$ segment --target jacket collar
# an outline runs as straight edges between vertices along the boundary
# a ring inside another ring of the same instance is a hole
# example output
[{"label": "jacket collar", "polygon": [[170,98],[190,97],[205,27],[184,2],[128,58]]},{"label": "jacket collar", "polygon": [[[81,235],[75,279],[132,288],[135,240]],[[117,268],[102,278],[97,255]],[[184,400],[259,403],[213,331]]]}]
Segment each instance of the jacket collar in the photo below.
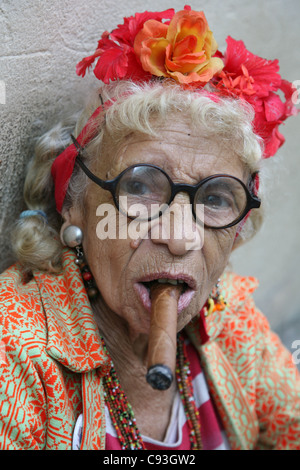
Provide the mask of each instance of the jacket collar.
[{"label": "jacket collar", "polygon": [[222,311],[217,311],[205,318],[202,310],[199,316],[195,317],[185,329],[190,339],[197,348],[200,344],[204,344],[208,341],[214,341],[221,333],[227,323],[235,318],[236,315],[244,304],[246,300],[254,291],[258,285],[257,279],[253,277],[244,277],[236,275],[230,272],[225,272],[220,279],[220,285],[219,289],[227,303],[226,307]]},{"label": "jacket collar", "polygon": [[109,360],[105,352],[81,276],[79,268],[75,262],[76,257],[72,250],[65,249],[63,253],[63,268],[61,273],[56,275],[39,272],[34,272],[34,277],[38,286],[47,322],[47,345],[46,349],[49,355],[74,372],[87,372],[99,367],[101,375],[107,372],[109,365]]},{"label": "jacket collar", "polygon": [[[198,351],[212,397],[221,418],[232,449],[254,449],[258,434],[258,424],[256,415],[252,409],[245,391],[236,372],[228,360],[219,344],[218,338],[227,324],[231,321],[235,323],[238,312],[243,311],[245,302],[257,287],[258,283],[256,279],[251,277],[244,278],[226,272],[222,277],[220,284],[220,291],[228,303],[225,309],[214,313],[205,319],[202,311],[186,328],[186,332]],[[204,329],[206,334],[202,335]]]}]

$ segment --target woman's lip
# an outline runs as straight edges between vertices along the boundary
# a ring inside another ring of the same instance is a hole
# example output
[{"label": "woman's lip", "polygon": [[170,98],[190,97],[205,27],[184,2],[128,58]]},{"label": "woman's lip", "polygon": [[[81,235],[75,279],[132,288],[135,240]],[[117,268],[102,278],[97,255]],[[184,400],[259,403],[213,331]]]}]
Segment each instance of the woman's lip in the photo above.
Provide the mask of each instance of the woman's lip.
[{"label": "woman's lip", "polygon": [[[150,313],[151,313],[151,302],[149,289],[141,282],[134,283],[134,287],[140,299],[142,304],[146,310]],[[185,308],[189,305],[196,291],[195,290],[188,287],[185,291],[185,292],[181,294],[178,303],[178,314]],[[169,279],[171,279],[170,276]],[[146,282],[148,281],[143,281]]]},{"label": "woman's lip", "polygon": [[187,284],[188,288],[194,291],[197,289],[196,282],[194,278],[184,273],[176,273],[161,272],[157,273],[153,273],[143,277],[139,279],[135,282],[140,283],[151,282],[151,281],[159,279],[181,280],[183,281]]}]

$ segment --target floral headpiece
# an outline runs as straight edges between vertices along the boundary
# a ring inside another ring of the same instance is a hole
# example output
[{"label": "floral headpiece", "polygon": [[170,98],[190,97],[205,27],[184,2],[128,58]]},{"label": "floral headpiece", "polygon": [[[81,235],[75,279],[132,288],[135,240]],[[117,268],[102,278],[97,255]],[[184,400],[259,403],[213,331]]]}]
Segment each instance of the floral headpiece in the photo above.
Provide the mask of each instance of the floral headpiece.
[{"label": "floral headpiece", "polygon": [[[227,48],[224,54],[219,51],[216,41],[203,12],[192,11],[188,5],[183,10],[176,13],[171,9],[161,12],[151,12],[137,13],[133,16],[124,19],[124,23],[112,31],[103,33],[95,53],[79,62],[76,68],[77,74],[83,76],[95,61],[94,73],[97,78],[106,84],[116,80],[150,81],[154,79],[168,79],[173,80],[182,86],[197,91],[207,86],[216,94],[245,100],[252,105],[255,111],[255,116],[253,124],[254,132],[262,138],[264,143],[264,159],[273,156],[285,140],[278,130],[280,124],[292,115],[296,115],[298,111],[292,103],[296,92],[291,83],[282,79],[279,73],[278,60],[267,60],[256,56],[247,50],[243,42],[235,40],[229,36],[227,40]],[[52,175],[54,180],[57,209],[61,211],[69,180],[72,174],[78,149],[72,144],[53,162]],[[101,110],[99,107],[93,114],[77,139],[81,146],[86,144],[91,137],[94,120]],[[278,92],[282,92],[284,100],[280,98]]]},{"label": "floral headpiece", "polygon": [[[282,79],[279,73],[278,60],[266,60],[249,52],[242,41],[237,41],[229,36],[226,41],[227,49],[224,54],[217,50],[217,44],[203,12],[192,11],[187,5],[183,10],[176,13],[171,9],[161,12],[146,12],[124,19],[124,23],[110,33],[104,32],[93,55],[85,58],[78,64],[76,70],[78,75],[84,76],[87,69],[97,60],[94,71],[96,77],[106,83],[116,80],[125,79],[149,81],[154,77],[171,78],[183,86],[196,89],[202,88],[208,83],[220,94],[244,99],[252,105],[255,111],[254,130],[264,140],[264,159],[273,156],[285,140],[278,130],[279,125],[290,116],[298,113],[292,101],[293,94],[296,92],[291,83]],[[283,102],[277,93],[280,89],[286,99]]]}]

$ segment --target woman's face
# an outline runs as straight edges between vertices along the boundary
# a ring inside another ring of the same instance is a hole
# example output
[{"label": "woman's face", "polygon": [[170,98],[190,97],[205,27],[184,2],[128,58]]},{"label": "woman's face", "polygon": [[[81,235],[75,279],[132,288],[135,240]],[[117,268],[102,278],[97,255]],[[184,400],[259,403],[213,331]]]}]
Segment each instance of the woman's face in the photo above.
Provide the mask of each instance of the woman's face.
[{"label": "woman's face", "polygon": [[[180,297],[178,309],[178,330],[182,329],[202,308],[215,284],[225,268],[233,246],[237,227],[218,230],[208,229],[204,230],[193,221],[194,240],[184,225],[178,237],[173,230],[165,230],[166,219],[160,218],[151,223],[144,223],[141,229],[140,238],[135,239],[136,235],[124,236],[124,228],[131,226],[131,233],[138,233],[138,226],[132,225],[132,221],[121,215],[115,208],[110,192],[103,189],[90,181],[85,202],[85,211],[81,224],[84,235],[83,246],[86,258],[102,296],[105,308],[110,309],[127,322],[132,338],[149,332],[151,302],[147,285],[148,281],[162,278],[179,279],[187,284],[185,292]],[[115,178],[122,171],[133,164],[146,163],[157,165],[165,171],[175,183],[196,184],[202,179],[211,175],[223,173],[235,176],[246,182],[248,175],[243,164],[233,150],[195,133],[187,123],[174,124],[170,119],[159,131],[159,139],[135,133],[131,135],[117,147],[112,144],[106,153],[106,158],[101,157],[91,169],[96,175],[105,180]],[[173,202],[180,211],[190,203],[187,193],[178,193]],[[117,220],[116,235],[110,230],[107,239],[99,239],[101,220],[111,229]],[[117,236],[122,226],[122,238]],[[111,208],[112,212],[104,212],[106,208]],[[113,212],[117,218],[107,216]]]}]

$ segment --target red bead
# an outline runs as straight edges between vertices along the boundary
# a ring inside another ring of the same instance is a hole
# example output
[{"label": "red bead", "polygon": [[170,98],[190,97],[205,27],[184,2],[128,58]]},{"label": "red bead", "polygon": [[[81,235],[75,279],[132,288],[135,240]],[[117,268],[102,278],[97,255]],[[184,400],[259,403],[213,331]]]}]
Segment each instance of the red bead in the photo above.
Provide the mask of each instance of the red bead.
[{"label": "red bead", "polygon": [[83,279],[86,281],[88,281],[92,279],[92,274],[89,272],[84,272],[83,275]]}]

